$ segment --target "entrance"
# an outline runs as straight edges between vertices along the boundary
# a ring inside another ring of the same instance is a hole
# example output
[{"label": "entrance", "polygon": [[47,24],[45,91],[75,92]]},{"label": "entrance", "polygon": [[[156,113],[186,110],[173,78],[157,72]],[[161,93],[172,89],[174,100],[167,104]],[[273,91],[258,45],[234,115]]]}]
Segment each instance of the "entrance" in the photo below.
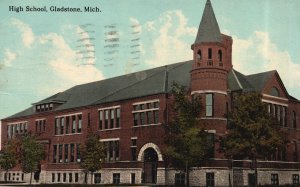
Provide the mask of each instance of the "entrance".
[{"label": "entrance", "polygon": [[252,172],[251,174],[248,174],[248,187],[254,187],[255,185],[255,176]]},{"label": "entrance", "polygon": [[156,151],[152,148],[147,148],[144,152],[144,168],[143,179],[144,183],[156,183],[157,179],[157,168],[158,156]]}]

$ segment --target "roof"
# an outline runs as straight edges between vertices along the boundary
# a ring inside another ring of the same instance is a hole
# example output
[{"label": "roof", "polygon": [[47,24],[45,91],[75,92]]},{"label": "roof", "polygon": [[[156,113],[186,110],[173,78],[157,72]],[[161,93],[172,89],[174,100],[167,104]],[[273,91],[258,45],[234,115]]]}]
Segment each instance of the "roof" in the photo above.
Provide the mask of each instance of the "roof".
[{"label": "roof", "polygon": [[197,36],[195,42],[195,43],[208,42],[221,42],[222,37],[221,36],[220,30],[211,4],[210,0],[207,0],[202,17],[198,30]]},{"label": "roof", "polygon": [[[68,109],[101,104],[129,99],[170,92],[172,88],[172,83],[176,82],[181,85],[188,87],[190,86],[190,72],[192,68],[193,60],[187,61],[137,72],[104,80],[89,83],[75,86],[65,91],[55,94],[32,105],[34,105],[56,101],[63,102],[53,111],[60,111]],[[227,84],[230,91],[256,91],[261,92],[261,91],[268,80],[274,73],[274,71],[263,72],[261,73],[249,75],[245,75],[233,69],[228,74]],[[35,106],[32,106],[5,119],[9,119],[27,116],[35,114]],[[297,101],[299,101],[291,96],[290,99]]]},{"label": "roof", "polygon": [[255,91],[261,92],[263,88],[266,83],[267,80],[274,74],[275,70],[271,71],[269,71],[255,74],[249,75],[247,76],[247,80],[248,80],[250,84],[254,86]]},{"label": "roof", "polygon": [[[193,61],[188,61],[169,65],[151,69],[103,80],[80,85],[75,86],[69,89],[54,95],[33,104],[34,105],[53,102],[54,101],[59,101],[63,103],[53,110],[58,111],[74,108],[93,105],[140,97],[169,92],[171,89],[172,83],[175,82],[185,86],[189,86],[190,79],[190,75],[189,73],[191,69]],[[35,114],[35,106],[31,106],[25,110],[11,116],[5,119],[16,118]]]}]

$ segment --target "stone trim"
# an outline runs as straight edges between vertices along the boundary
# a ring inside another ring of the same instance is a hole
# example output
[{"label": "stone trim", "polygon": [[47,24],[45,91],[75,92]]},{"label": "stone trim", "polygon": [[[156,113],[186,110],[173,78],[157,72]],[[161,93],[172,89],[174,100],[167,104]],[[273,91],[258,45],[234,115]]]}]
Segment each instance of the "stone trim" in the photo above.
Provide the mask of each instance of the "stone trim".
[{"label": "stone trim", "polygon": [[143,161],[144,159],[144,151],[148,148],[153,148],[157,153],[158,157],[158,161],[163,161],[162,153],[161,152],[159,148],[156,144],[152,143],[148,143],[144,145],[143,145],[139,152],[137,161]]}]

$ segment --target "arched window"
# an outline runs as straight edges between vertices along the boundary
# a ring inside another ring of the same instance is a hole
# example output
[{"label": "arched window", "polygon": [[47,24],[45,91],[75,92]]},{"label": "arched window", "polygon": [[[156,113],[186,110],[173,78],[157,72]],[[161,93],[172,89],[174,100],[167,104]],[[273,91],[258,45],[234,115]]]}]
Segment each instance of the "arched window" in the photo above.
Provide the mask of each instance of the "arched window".
[{"label": "arched window", "polygon": [[202,60],[202,53],[200,49],[199,49],[197,53],[197,58],[198,60]]},{"label": "arched window", "polygon": [[272,87],[269,94],[273,96],[279,97],[280,96],[279,91],[276,87]]},{"label": "arched window", "polygon": [[218,58],[219,62],[222,62],[222,50],[219,50],[218,53]]}]

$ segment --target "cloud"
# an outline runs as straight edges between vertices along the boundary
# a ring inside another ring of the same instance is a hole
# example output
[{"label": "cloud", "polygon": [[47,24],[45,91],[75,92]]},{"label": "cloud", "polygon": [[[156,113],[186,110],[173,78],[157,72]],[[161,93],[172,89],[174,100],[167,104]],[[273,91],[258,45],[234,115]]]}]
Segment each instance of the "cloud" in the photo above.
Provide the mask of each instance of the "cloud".
[{"label": "cloud", "polygon": [[22,37],[23,45],[28,48],[32,45],[35,39],[34,33],[33,32],[29,25],[28,25],[21,21],[17,19],[13,18],[11,20],[11,24],[17,27],[21,32]]},{"label": "cloud", "polygon": [[245,39],[241,39],[236,36],[233,36],[233,67],[245,74],[250,74],[273,70],[277,70],[287,89],[296,92],[295,90],[299,90],[300,82],[294,80],[300,80],[300,65],[295,63],[292,59],[288,52],[284,50],[280,50],[276,44],[272,40],[267,32],[259,31],[255,31],[249,38]]},{"label": "cloud", "polygon": [[18,54],[14,53],[9,49],[5,49],[4,56],[5,56],[1,63],[0,62],[0,67],[3,66],[11,66],[12,61],[14,61],[16,59],[17,55]]},{"label": "cloud", "polygon": [[149,50],[153,51],[153,55],[150,58],[146,59],[146,63],[152,66],[161,66],[167,64],[174,63],[182,61],[189,60],[192,58],[192,52],[190,48],[191,43],[186,41],[187,38],[195,36],[197,31],[196,27],[189,27],[187,24],[188,20],[180,10],[175,10],[173,11],[168,11],[164,13],[157,20],[146,22],[145,26],[148,31],[154,32],[153,36],[154,40],[149,45],[153,47]]},{"label": "cloud", "polygon": [[[39,35],[35,35],[29,25],[17,19],[12,19],[11,24],[21,30],[21,34],[24,46],[18,46],[13,51],[10,49],[5,50],[4,57],[0,62],[12,68],[5,68],[5,77],[10,83],[6,89],[13,89],[18,88],[19,92],[36,94],[43,97],[62,91],[76,85],[103,79],[104,77],[101,71],[91,64],[95,64],[95,58],[86,60],[87,59],[78,59],[77,48],[75,48],[73,44],[78,40],[84,38],[89,38],[88,34],[84,33],[80,36],[75,34],[82,30],[77,26],[69,27],[64,27],[62,33],[54,33],[52,32]],[[91,44],[91,40],[84,40],[83,45]],[[17,37],[18,32],[10,37]],[[88,49],[90,50],[94,50],[94,46]],[[19,84],[14,83],[17,78]],[[68,41],[73,43],[68,43],[66,39],[68,37]]]},{"label": "cloud", "polygon": [[[46,35],[41,37],[41,41],[46,45],[47,42],[52,44],[52,48],[47,51],[52,55],[49,57],[49,68],[52,69],[56,77],[60,80],[66,83],[61,89],[65,89],[73,85],[85,83],[103,79],[104,78],[102,72],[95,67],[96,66],[90,65],[95,63],[94,59],[89,59],[87,63],[85,64],[80,63],[76,63],[76,59],[78,58],[77,51],[72,49],[62,36],[56,33],[49,33]],[[93,46],[90,50],[94,50]],[[86,44],[91,43],[87,41]]]}]

